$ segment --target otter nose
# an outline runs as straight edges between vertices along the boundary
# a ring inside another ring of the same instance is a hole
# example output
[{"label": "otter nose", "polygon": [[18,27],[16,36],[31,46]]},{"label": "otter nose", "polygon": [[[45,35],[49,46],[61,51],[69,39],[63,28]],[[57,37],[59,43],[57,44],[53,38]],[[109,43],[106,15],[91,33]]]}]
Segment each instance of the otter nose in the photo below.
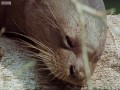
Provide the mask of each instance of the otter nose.
[{"label": "otter nose", "polygon": [[71,65],[69,70],[71,70],[69,72],[71,73],[69,73],[71,77],[79,79],[83,79],[85,77],[84,72],[84,68],[82,63],[80,62],[78,63],[77,61],[75,64]]},{"label": "otter nose", "polygon": [[75,77],[76,77],[75,72],[75,68],[72,64],[70,67],[70,76]]}]

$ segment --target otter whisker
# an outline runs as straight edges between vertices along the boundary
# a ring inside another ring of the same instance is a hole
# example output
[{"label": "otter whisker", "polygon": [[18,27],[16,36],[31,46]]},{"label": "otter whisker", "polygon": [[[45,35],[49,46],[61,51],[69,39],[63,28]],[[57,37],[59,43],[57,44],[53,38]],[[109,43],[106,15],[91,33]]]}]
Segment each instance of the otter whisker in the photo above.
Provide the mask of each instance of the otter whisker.
[{"label": "otter whisker", "polygon": [[66,80],[66,76],[64,74],[62,79],[65,80]]},{"label": "otter whisker", "polygon": [[[40,55],[44,56],[43,55],[46,57],[51,58],[54,56],[50,55],[47,55],[41,52],[42,53],[36,53],[32,51],[27,50],[27,52],[31,53],[26,55],[33,57],[38,58],[40,59]],[[23,48],[23,50],[24,50],[24,49]]]},{"label": "otter whisker", "polygon": [[37,70],[54,70],[54,67],[46,68],[48,67],[44,68],[40,68]]},{"label": "otter whisker", "polygon": [[35,56],[41,57],[45,57],[49,59],[50,60],[51,60],[50,56],[47,56],[43,54],[39,54]]},{"label": "otter whisker", "polygon": [[49,19],[46,14],[45,15],[44,11],[42,11],[44,18],[44,20],[48,22],[52,27],[56,29],[57,28],[58,28],[56,24],[51,20],[50,21],[50,17]]},{"label": "otter whisker", "polygon": [[36,70],[41,72],[42,71],[50,71],[47,69],[38,69]]},{"label": "otter whisker", "polygon": [[24,46],[27,47],[32,47],[33,49],[37,49],[38,51],[42,51],[40,53],[36,53],[32,52],[34,53],[33,57],[35,54],[35,57],[39,57],[43,56],[44,57],[53,58],[54,56],[52,54],[48,53],[47,52],[40,49],[34,46]]},{"label": "otter whisker", "polygon": [[[51,20],[53,19],[48,18],[48,17],[44,12],[43,10],[42,12],[44,16],[44,20],[48,22],[52,27],[56,29],[56,28],[59,29],[59,27]],[[47,13],[49,13],[48,10]]]},{"label": "otter whisker", "polygon": [[38,48],[31,44],[25,41],[24,42],[23,40],[24,44],[28,45],[24,47],[31,47],[47,55],[51,55],[51,54],[43,50]]},{"label": "otter whisker", "polygon": [[[31,47],[43,53],[44,54],[46,55],[41,55],[42,54],[37,55],[36,53],[36,56],[41,57],[39,58],[50,60],[49,58],[54,58],[55,57],[51,54],[43,50],[38,48],[31,44],[25,41],[22,42],[27,45],[29,45],[25,47]],[[48,56],[49,56],[47,59],[46,54]],[[39,43],[38,41],[37,43]],[[29,37],[28,36],[28,38],[29,38]],[[45,59],[45,57],[46,57],[46,58]],[[54,60],[55,59],[53,59],[53,60]]]},{"label": "otter whisker", "polygon": [[[44,70],[48,70],[50,69],[46,67],[44,68],[39,68],[42,70],[43,69]],[[39,70],[39,69],[38,68],[38,70]]]},{"label": "otter whisker", "polygon": [[45,67],[46,66],[47,68],[47,65],[51,66],[53,69],[53,67],[50,63],[46,63]]},{"label": "otter whisker", "polygon": [[47,62],[45,66],[49,65],[49,66],[53,67],[53,65],[49,62]]},{"label": "otter whisker", "polygon": [[20,31],[21,32],[25,34],[24,29],[23,31],[19,25],[18,25],[14,19],[15,18],[11,18],[13,22],[17,27]]},{"label": "otter whisker", "polygon": [[61,76],[58,77],[63,80],[64,80],[64,75],[62,73]]},{"label": "otter whisker", "polygon": [[53,74],[52,72],[48,74],[47,77],[48,77]]},{"label": "otter whisker", "polygon": [[[49,48],[48,47],[37,40],[35,39],[22,34],[14,32],[11,33],[22,36],[32,41],[39,46],[49,51],[53,54],[54,52]],[[23,40],[22,39],[22,41],[23,41]]]},{"label": "otter whisker", "polygon": [[50,12],[54,18],[57,23],[58,23],[58,22],[55,15],[54,14],[46,0],[45,1],[46,3],[50,11]]},{"label": "otter whisker", "polygon": [[37,69],[40,70],[49,70],[49,68],[39,68],[41,69]]},{"label": "otter whisker", "polygon": [[55,76],[50,80],[52,81],[62,73],[57,73],[59,74],[54,74]]},{"label": "otter whisker", "polygon": [[37,66],[47,66],[44,64],[37,64]]},{"label": "otter whisker", "polygon": [[[45,55],[39,55],[38,57],[34,55],[29,55],[30,57],[37,58],[39,62],[40,61],[43,62],[49,64],[47,63],[50,63],[49,65],[53,66],[51,64],[50,61],[51,63],[52,59],[51,59]],[[36,60],[37,59],[35,59],[35,60]]]},{"label": "otter whisker", "polygon": [[64,75],[62,73],[60,77],[59,75],[59,78],[63,78]]},{"label": "otter whisker", "polygon": [[[51,60],[52,59],[47,58],[49,57],[40,56],[40,59],[42,59],[43,62],[47,62]],[[39,61],[40,61],[41,60],[39,60]]]},{"label": "otter whisker", "polygon": [[[45,61],[45,59],[50,61],[50,58],[54,58],[54,56],[51,54],[46,52],[46,51],[42,50],[34,46],[35,46],[23,40],[22,40],[22,43],[26,44],[27,46],[24,47],[30,47],[30,48],[33,48],[35,49],[42,52],[41,53],[43,53],[42,55],[41,54],[36,54],[34,53],[35,56],[34,57],[37,57],[44,60]],[[44,56],[43,54],[45,54]],[[30,56],[30,55],[29,56]],[[31,55],[32,56],[32,55]],[[51,60],[52,60],[52,59]],[[54,59],[53,60],[54,60]]]},{"label": "otter whisker", "polygon": [[[50,11],[50,13],[53,17],[55,19],[56,23],[60,25],[58,22],[57,18],[56,17],[50,7],[48,2],[45,0],[46,3]],[[54,22],[55,27],[59,29],[61,27],[58,27]],[[48,13],[49,13],[49,12],[48,11]]]},{"label": "otter whisker", "polygon": [[[38,58],[39,60],[37,61],[46,62],[50,62],[51,60],[51,59],[45,56],[42,56],[42,55],[38,57],[34,55],[27,55],[32,58]],[[35,59],[35,60],[36,60],[37,59]]]},{"label": "otter whisker", "polygon": [[[51,65],[50,63],[46,63],[45,67],[49,68],[49,70],[52,69],[54,69]],[[51,68],[48,67],[49,64]]]},{"label": "otter whisker", "polygon": [[[50,8],[47,2],[45,3],[47,4],[49,9],[50,9],[50,15],[52,15],[52,16],[56,22],[55,22],[49,17],[48,16],[45,12],[41,10],[42,12],[42,14],[40,11],[40,15],[41,13],[40,17],[41,17],[41,14],[43,16],[45,21],[46,21],[54,28],[55,28],[56,31],[56,28],[60,30],[60,27],[57,26],[61,24],[58,23],[58,21]],[[37,7],[40,8],[38,4],[37,4],[35,0],[33,0]],[[49,14],[48,9],[46,12]],[[57,24],[56,25],[56,23],[57,23]]]},{"label": "otter whisker", "polygon": [[[56,24],[51,20],[50,19],[49,17],[48,19],[48,14],[47,16],[43,10],[42,13],[40,11],[40,15],[41,13],[43,17],[44,15],[44,20],[46,20],[49,24],[55,28],[58,28]],[[40,8],[38,4],[37,4],[35,0],[33,0],[37,7]]]},{"label": "otter whisker", "polygon": [[51,55],[47,55],[43,53],[38,53],[30,52],[30,54],[26,54],[29,56],[38,58],[45,57],[46,57],[47,60],[47,57],[50,61],[53,57]]},{"label": "otter whisker", "polygon": [[36,47],[26,46],[24,47],[35,49],[41,52],[37,53],[38,54],[42,53],[43,54],[47,55],[48,56],[54,56],[52,54],[48,53],[45,51]]},{"label": "otter whisker", "polygon": [[52,50],[40,42],[30,37],[30,39],[40,46],[41,46],[48,50],[52,53],[54,53]]},{"label": "otter whisker", "polygon": [[46,65],[46,66],[51,67],[53,67],[53,63],[52,65],[50,59],[45,59],[47,58],[40,57],[40,59],[38,61],[44,62]]},{"label": "otter whisker", "polygon": [[55,70],[54,71],[48,74],[47,77],[51,76],[49,75],[53,75],[58,72]]},{"label": "otter whisker", "polygon": [[72,81],[73,80],[69,79],[67,77],[63,80],[67,80],[65,81],[70,80]]},{"label": "otter whisker", "polygon": [[48,60],[53,61],[56,65],[55,57],[53,55],[45,56],[47,55],[40,53],[42,54],[36,54],[36,56],[41,57],[41,56],[44,57],[48,57]]}]

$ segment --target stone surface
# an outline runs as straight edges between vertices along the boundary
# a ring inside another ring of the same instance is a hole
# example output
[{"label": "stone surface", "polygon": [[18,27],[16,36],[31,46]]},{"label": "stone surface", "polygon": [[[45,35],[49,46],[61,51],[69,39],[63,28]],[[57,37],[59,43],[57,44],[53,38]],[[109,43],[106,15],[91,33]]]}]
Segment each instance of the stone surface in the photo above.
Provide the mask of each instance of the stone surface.
[{"label": "stone surface", "polygon": [[34,90],[35,88],[36,81],[34,79],[33,67],[26,68],[26,65],[31,61],[33,60],[29,57],[26,57],[25,52],[26,51],[22,51],[22,48],[21,50],[19,44],[15,43],[16,42],[12,40],[4,37],[0,37],[0,46],[4,52],[2,59],[0,63],[0,90]]},{"label": "stone surface", "polygon": [[[108,31],[106,45],[105,44],[105,49],[100,61],[99,61],[94,73],[92,77],[93,79],[93,83],[94,87],[96,87],[98,89],[102,89],[115,90],[119,90],[120,88],[120,36],[117,35],[113,33],[116,28],[120,30],[120,19],[120,15],[108,15],[107,17],[107,21],[109,29]],[[120,31],[118,32],[120,35]]]},{"label": "stone surface", "polygon": [[[2,59],[0,63],[0,90],[63,90],[62,86],[63,88],[64,86],[64,90],[78,90],[80,89],[75,89],[74,87],[69,85],[67,86],[63,83],[58,81],[54,81],[54,80],[51,82],[56,82],[51,84],[48,80],[48,83],[46,82],[47,76],[42,76],[35,73],[36,69],[34,66],[36,63],[34,58],[30,58],[29,56],[26,56],[26,51],[25,51],[21,48],[21,44],[19,44],[12,40],[4,37],[0,37],[0,47],[2,48],[0,51],[2,50],[4,52],[3,55]],[[112,89],[119,90],[120,88],[120,36],[118,35],[113,34],[112,32],[116,29],[118,30],[120,27],[120,15],[108,15],[107,18],[108,26],[109,28],[107,36],[107,39],[104,52],[100,60],[99,61],[92,77],[92,81],[93,85],[96,89]],[[83,90],[85,89],[84,87]],[[51,88],[52,87],[54,88]]]}]

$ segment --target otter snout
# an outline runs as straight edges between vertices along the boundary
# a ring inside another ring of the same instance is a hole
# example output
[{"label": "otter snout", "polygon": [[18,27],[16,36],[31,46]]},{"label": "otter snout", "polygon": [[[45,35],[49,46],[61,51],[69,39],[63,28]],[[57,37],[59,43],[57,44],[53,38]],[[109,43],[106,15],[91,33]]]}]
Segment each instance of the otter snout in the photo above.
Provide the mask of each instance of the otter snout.
[{"label": "otter snout", "polygon": [[74,64],[70,65],[69,71],[69,75],[73,78],[75,78],[81,80],[85,78],[84,67],[83,68],[83,63],[80,59],[78,60],[77,60]]}]

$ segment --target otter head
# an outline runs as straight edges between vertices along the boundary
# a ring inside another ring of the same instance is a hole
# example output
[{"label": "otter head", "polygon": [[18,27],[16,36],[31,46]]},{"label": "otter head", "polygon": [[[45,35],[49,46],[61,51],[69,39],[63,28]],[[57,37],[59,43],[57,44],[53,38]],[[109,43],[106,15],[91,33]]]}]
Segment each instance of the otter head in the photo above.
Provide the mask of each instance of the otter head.
[{"label": "otter head", "polygon": [[[84,83],[86,81],[85,77],[83,61],[82,56],[82,52],[81,47],[82,49],[80,38],[79,40],[81,33],[81,28],[79,20],[78,21],[79,16],[75,9],[70,1],[71,0],[49,0],[33,1],[30,0],[28,4],[26,4],[26,10],[25,8],[26,14],[26,19],[24,19],[28,22],[26,24],[27,30],[26,28],[27,35],[32,37],[39,41],[41,43],[45,45],[44,47],[38,46],[38,48],[43,49],[45,56],[43,54],[42,58],[44,58],[43,61],[50,71],[58,78],[73,84],[79,85]],[[91,72],[93,72],[97,62],[99,58],[103,51],[106,37],[105,35],[106,33],[104,29],[105,29],[105,25],[98,19],[87,13],[84,13],[85,23],[86,26],[85,31],[87,35],[86,36],[87,51],[88,55],[90,68]],[[44,48],[48,47],[45,50]]]}]

